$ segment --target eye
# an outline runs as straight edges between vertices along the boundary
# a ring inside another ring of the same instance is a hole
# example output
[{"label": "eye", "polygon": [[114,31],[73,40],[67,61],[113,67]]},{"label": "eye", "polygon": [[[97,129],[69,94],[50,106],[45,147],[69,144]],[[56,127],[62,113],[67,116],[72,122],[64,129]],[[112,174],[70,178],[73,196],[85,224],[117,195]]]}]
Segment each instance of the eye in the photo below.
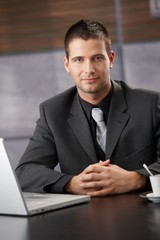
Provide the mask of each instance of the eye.
[{"label": "eye", "polygon": [[81,57],[77,57],[73,59],[73,62],[78,62],[79,63],[83,62],[83,58]]},{"label": "eye", "polygon": [[95,61],[99,62],[104,60],[104,56],[100,55],[96,55],[94,58]]}]

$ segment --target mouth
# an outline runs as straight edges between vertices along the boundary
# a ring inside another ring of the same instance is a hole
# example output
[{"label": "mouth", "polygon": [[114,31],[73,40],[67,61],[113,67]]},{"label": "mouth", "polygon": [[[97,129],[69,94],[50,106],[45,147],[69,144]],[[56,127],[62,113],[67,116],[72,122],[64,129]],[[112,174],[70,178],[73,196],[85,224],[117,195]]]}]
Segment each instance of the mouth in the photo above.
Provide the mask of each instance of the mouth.
[{"label": "mouth", "polygon": [[91,83],[95,82],[100,78],[96,77],[92,77],[90,78],[82,78],[82,82],[83,81],[87,83]]}]

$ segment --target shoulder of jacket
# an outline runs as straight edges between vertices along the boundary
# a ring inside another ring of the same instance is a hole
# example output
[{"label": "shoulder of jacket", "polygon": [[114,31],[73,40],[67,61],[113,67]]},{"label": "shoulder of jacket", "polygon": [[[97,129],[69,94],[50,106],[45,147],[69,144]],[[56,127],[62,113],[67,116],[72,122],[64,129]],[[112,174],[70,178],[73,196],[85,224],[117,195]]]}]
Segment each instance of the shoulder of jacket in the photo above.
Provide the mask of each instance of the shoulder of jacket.
[{"label": "shoulder of jacket", "polygon": [[53,105],[52,106],[57,104],[62,103],[64,104],[67,100],[67,103],[69,100],[70,102],[72,98],[73,99],[77,92],[77,90],[75,86],[73,87],[72,87],[52,97],[42,102],[41,105],[45,105],[45,106],[49,105]]},{"label": "shoulder of jacket", "polygon": [[120,81],[116,80],[115,81],[119,86],[120,84],[120,86],[124,92],[127,92],[135,94],[145,95],[148,96],[146,95],[151,96],[156,96],[160,95],[160,92],[158,91],[153,90],[145,88],[138,87],[132,86],[128,83],[124,81]]}]

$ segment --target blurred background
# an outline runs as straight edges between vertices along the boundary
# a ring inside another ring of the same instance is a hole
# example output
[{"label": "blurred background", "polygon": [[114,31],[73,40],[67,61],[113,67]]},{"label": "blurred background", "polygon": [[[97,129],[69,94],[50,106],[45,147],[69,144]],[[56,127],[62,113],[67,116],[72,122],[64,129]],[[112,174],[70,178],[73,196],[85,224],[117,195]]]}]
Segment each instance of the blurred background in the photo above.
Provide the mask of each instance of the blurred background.
[{"label": "blurred background", "polygon": [[0,0],[0,137],[4,138],[10,159],[15,167],[26,147],[36,125],[36,121],[39,116],[39,103],[50,97],[59,93],[73,85],[72,81],[65,71],[63,64],[64,51],[63,48],[63,41],[65,33],[70,25],[83,18],[102,22],[108,29],[111,36],[113,49],[116,55],[115,63],[111,73],[112,79],[123,80],[133,86],[156,90],[160,91],[160,0],[135,0],[133,1],[125,0],[46,0]]}]

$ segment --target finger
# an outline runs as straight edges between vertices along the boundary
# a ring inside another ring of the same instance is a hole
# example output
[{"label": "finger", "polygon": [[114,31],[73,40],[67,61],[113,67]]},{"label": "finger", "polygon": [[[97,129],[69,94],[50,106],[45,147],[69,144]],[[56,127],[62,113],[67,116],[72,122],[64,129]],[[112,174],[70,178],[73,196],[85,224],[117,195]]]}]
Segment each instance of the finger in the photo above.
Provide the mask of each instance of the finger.
[{"label": "finger", "polygon": [[80,186],[83,191],[85,191],[88,195],[88,192],[95,192],[101,189],[100,184],[97,183],[100,181],[85,181],[87,182],[83,181],[85,182],[81,182]]},{"label": "finger", "polygon": [[104,181],[98,180],[93,180],[91,181],[82,182],[81,184],[81,187],[84,189],[98,189],[107,188],[108,184],[107,185]]},{"label": "finger", "polygon": [[105,166],[99,164],[99,163],[97,164],[91,165],[87,167],[84,171],[85,174],[94,173],[99,173],[103,171],[103,169]]},{"label": "finger", "polygon": [[93,182],[100,181],[102,178],[101,174],[97,173],[93,172],[95,173],[92,172],[90,173],[88,173],[82,176],[84,177],[81,178],[81,183],[84,184],[82,183]]},{"label": "finger", "polygon": [[102,188],[100,189],[96,189],[96,191],[90,191],[90,189],[87,193],[87,195],[89,195],[91,197],[103,197],[111,194],[110,190],[106,188]]},{"label": "finger", "polygon": [[102,167],[103,166],[109,166],[110,162],[110,160],[109,159],[104,161],[100,160],[99,163]]}]

